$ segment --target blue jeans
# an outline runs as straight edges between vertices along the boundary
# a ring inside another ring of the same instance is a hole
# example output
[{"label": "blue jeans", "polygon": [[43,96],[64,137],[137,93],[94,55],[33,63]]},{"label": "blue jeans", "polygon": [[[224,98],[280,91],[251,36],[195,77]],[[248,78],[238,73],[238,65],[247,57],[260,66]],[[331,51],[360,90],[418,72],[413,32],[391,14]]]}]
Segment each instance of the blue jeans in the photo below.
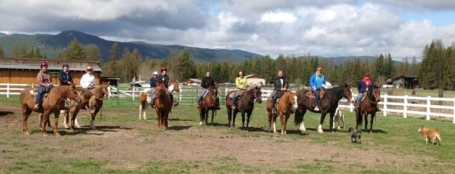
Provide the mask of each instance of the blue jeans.
[{"label": "blue jeans", "polygon": [[39,86],[38,89],[38,95],[37,93],[35,104],[37,104],[41,105],[42,104],[42,100],[44,93],[45,95],[46,89],[46,88],[42,86]]},{"label": "blue jeans", "polygon": [[313,106],[311,107],[316,107],[319,99],[320,97],[320,89],[317,89],[314,91],[313,92],[315,96],[313,103]]},{"label": "blue jeans", "polygon": [[355,103],[356,106],[358,106],[360,102],[360,101],[363,97],[364,93],[359,93],[357,97],[357,99]]},{"label": "blue jeans", "polygon": [[199,100],[197,101],[201,101],[203,97],[203,96],[207,90],[206,88],[202,88],[200,93],[199,96]]},{"label": "blue jeans", "polygon": [[154,93],[156,92],[155,87],[152,87],[151,90],[151,95],[150,96],[152,101],[154,99],[156,94]]},{"label": "blue jeans", "polygon": [[234,94],[233,103],[235,104],[237,102],[239,93],[239,89],[237,89]]}]

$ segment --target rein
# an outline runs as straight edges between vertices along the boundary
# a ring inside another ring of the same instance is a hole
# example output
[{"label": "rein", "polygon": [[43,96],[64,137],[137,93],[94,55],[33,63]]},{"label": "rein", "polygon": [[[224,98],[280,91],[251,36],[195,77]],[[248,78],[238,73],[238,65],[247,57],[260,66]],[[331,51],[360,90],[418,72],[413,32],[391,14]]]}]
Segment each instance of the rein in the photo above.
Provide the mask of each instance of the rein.
[{"label": "rein", "polygon": [[[374,104],[378,103],[375,101],[377,97],[376,96],[376,95],[372,90],[371,94],[368,95],[368,93],[367,93],[367,97],[370,103]],[[371,101],[373,100],[369,97],[372,95],[374,97],[374,101]]]}]

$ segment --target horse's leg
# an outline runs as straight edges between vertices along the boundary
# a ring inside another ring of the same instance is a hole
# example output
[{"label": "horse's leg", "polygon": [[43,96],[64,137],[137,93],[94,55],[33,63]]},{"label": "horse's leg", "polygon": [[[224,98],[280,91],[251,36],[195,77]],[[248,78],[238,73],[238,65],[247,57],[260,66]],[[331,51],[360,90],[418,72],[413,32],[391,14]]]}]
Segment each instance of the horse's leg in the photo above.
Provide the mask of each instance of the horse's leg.
[{"label": "horse's leg", "polygon": [[236,117],[238,113],[239,112],[235,110],[233,111],[232,124],[232,128],[235,128],[235,123]]},{"label": "horse's leg", "polygon": [[247,116],[247,119],[246,128],[249,129],[249,124],[251,117],[252,113],[252,109],[251,111],[246,112]]},{"label": "horse's leg", "polygon": [[341,123],[341,128],[344,128],[345,124],[345,118],[343,113],[341,116],[341,121],[342,125]]},{"label": "horse's leg", "polygon": [[358,130],[359,125],[363,124],[362,123],[362,117],[363,117],[361,113],[359,112],[361,112],[359,108],[359,111],[356,112],[356,130]]},{"label": "horse's leg", "polygon": [[55,112],[54,110],[54,117],[55,121],[54,122],[54,127],[53,129],[54,133],[53,131],[54,136],[59,137],[60,135],[58,132],[58,123],[60,112],[60,110],[56,110]]},{"label": "horse's leg", "polygon": [[370,131],[372,134],[373,130],[372,127],[373,129],[373,124],[375,116],[376,113],[374,112],[372,113],[371,114],[370,127],[369,133]]},{"label": "horse's leg", "polygon": [[212,115],[211,120],[211,124],[213,127],[214,123],[213,122],[216,110],[215,112],[215,110],[211,110]]},{"label": "horse's leg", "polygon": [[331,112],[330,113],[330,132],[333,133],[334,131],[334,126],[335,128],[334,122],[334,118],[335,112],[333,111]]},{"label": "horse's leg", "polygon": [[[22,106],[22,110],[23,122],[23,132],[28,135],[29,133],[30,135],[28,125],[27,121],[29,117],[32,112],[31,108],[30,110],[26,105],[24,106]],[[42,126],[41,123],[40,126]]]},{"label": "horse's leg", "polygon": [[246,128],[245,127],[245,111],[243,111],[241,112],[242,120],[242,129]]},{"label": "horse's leg", "polygon": [[208,117],[209,111],[208,107],[205,111],[204,115],[205,119],[205,125],[208,125]]},{"label": "horse's leg", "polygon": [[205,111],[203,107],[201,106],[199,109],[200,121],[199,125],[203,125],[204,117],[205,117],[204,114],[205,116]]},{"label": "horse's leg", "polygon": [[267,112],[269,127],[268,126],[269,130],[269,131],[274,132],[270,129],[272,129],[272,124],[273,120],[272,115],[270,111]]},{"label": "horse's leg", "polygon": [[[318,127],[318,131],[319,133],[323,133],[323,131],[322,126],[325,119],[327,113],[326,112],[322,112],[321,115],[320,119],[320,123]],[[333,121],[332,118],[331,121]]]},{"label": "horse's leg", "polygon": [[90,127],[93,129],[95,129],[95,124],[94,124],[96,116],[100,109],[100,107],[96,107],[94,112],[92,113],[91,114],[91,120]]},{"label": "horse's leg", "polygon": [[164,111],[162,112],[166,112],[164,114],[164,119],[163,117],[164,121],[164,130],[167,130],[168,129],[168,125],[169,119],[168,120],[169,116],[169,112]]},{"label": "horse's leg", "polygon": [[284,124],[285,120],[284,116],[285,117],[283,113],[281,112],[279,112],[280,121],[281,125],[281,134],[284,135],[285,133],[284,134],[285,130],[283,129],[285,129]]},{"label": "horse's leg", "polygon": [[367,128],[368,124],[368,113],[364,113],[363,115],[364,117],[365,127],[364,125],[365,128],[365,132],[366,130],[368,134],[369,133]]},{"label": "horse's leg", "polygon": [[41,133],[43,136],[47,136],[46,131],[45,133],[46,126],[49,121],[50,112],[48,111],[44,111],[43,114],[43,123],[41,127]]},{"label": "horse's leg", "polygon": [[287,134],[287,122],[290,116],[290,113],[285,115],[284,129],[284,134]]},{"label": "horse's leg", "polygon": [[[70,122],[69,117],[69,111],[70,113],[69,109],[66,114],[63,118],[63,124],[66,129],[70,128],[70,125],[67,124]],[[61,112],[63,111],[62,109]],[[65,114],[64,112],[63,114]]]},{"label": "horse's leg", "polygon": [[76,106],[76,108],[70,109],[69,114],[71,115],[70,120],[70,130],[74,131],[75,129],[75,123],[78,112],[80,111],[78,107],[80,106]]},{"label": "horse's leg", "polygon": [[231,106],[227,105],[226,107],[226,111],[228,116],[228,124],[229,128],[232,128],[231,122],[232,118],[232,111]]},{"label": "horse's leg", "polygon": [[142,101],[139,105],[139,116],[138,114],[139,120],[141,120],[141,118],[144,112],[143,104]]}]

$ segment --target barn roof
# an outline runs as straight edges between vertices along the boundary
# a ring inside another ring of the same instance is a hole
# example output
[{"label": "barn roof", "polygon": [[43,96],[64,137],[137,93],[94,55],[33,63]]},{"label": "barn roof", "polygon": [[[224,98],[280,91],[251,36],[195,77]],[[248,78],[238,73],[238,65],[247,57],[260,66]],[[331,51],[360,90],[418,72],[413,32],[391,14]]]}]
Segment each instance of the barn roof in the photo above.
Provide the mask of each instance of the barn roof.
[{"label": "barn roof", "polygon": [[45,59],[39,59],[19,58],[0,58],[0,69],[15,69],[20,70],[18,69],[25,70],[39,70],[41,66],[39,66],[42,61],[46,61],[48,64],[48,69],[51,70],[61,70],[64,63],[68,64],[70,68],[68,69],[71,71],[85,71],[87,67],[87,66],[91,66],[95,72],[101,72],[100,63],[99,61],[83,61],[67,60]]},{"label": "barn roof", "polygon": [[416,75],[408,75],[410,74],[407,75],[403,74],[392,78],[393,82],[394,81],[404,78],[415,79],[419,77]]}]

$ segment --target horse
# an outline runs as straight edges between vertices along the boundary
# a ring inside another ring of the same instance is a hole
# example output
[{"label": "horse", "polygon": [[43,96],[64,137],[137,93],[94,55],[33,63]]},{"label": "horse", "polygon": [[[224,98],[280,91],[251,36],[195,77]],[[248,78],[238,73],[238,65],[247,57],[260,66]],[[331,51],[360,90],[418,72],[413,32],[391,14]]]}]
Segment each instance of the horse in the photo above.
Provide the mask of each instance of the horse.
[{"label": "horse", "polygon": [[[234,91],[229,92],[226,96],[226,105],[228,117],[229,127],[234,129],[235,125],[235,119],[238,112],[240,112],[242,116],[242,128],[244,128],[245,126],[245,112],[247,115],[247,119],[246,128],[248,129],[251,115],[254,108],[254,102],[255,100],[258,104],[262,103],[261,94],[262,94],[260,85],[255,85],[253,88],[249,89],[244,92],[243,96],[239,96],[236,109],[232,109],[233,101],[232,99],[234,95]],[[231,125],[231,121],[232,119],[232,123]]]},{"label": "horse", "polygon": [[[90,90],[82,90],[78,92],[79,97],[82,98],[83,102],[76,104],[71,102],[68,113],[64,118],[64,122],[65,128],[69,128],[74,131],[74,128],[80,128],[77,121],[77,115],[81,109],[88,109],[91,115],[91,121],[90,126],[93,130],[95,128],[94,124],[95,118],[97,114],[103,106],[103,102],[105,97],[109,98],[111,97],[110,86],[110,82],[108,81],[106,82],[102,82],[102,84]],[[70,120],[70,125],[66,122]]]},{"label": "horse", "polygon": [[55,124],[53,128],[53,135],[57,137],[61,135],[58,132],[58,120],[60,112],[59,104],[61,100],[64,100],[68,98],[78,103],[81,102],[81,98],[77,94],[75,85],[71,85],[67,86],[58,86],[51,88],[49,92],[43,96],[42,105],[39,109],[34,109],[35,101],[35,94],[34,90],[37,90],[29,87],[22,90],[20,94],[20,101],[22,109],[23,123],[23,131],[25,134],[29,134],[29,128],[27,122],[28,118],[33,111],[38,113],[42,113],[43,117],[43,124],[40,125],[41,129],[41,133],[43,136],[47,136],[45,132],[46,125],[50,121],[49,117],[51,113],[54,113],[55,120]]},{"label": "horse", "polygon": [[168,127],[168,120],[169,114],[171,111],[172,105],[170,97],[167,92],[165,86],[164,88],[163,83],[157,83],[156,91],[155,92],[156,100],[155,105],[155,109],[157,116],[158,122],[158,126],[160,130],[166,130]]},{"label": "horse", "polygon": [[199,106],[200,117],[200,121],[199,125],[202,125],[205,120],[205,122],[206,126],[208,123],[208,117],[209,111],[212,111],[211,117],[212,116],[211,120],[211,124],[213,125],[213,121],[217,107],[217,103],[216,101],[218,93],[218,85],[211,85],[207,88],[207,92],[203,95],[203,99],[200,108]]},{"label": "horse", "polygon": [[277,104],[277,112],[276,114],[272,114],[272,110],[273,108],[272,103],[272,99],[269,98],[267,102],[267,109],[269,125],[269,129],[271,132],[271,126],[273,122],[273,133],[276,133],[276,119],[279,115],[280,116],[281,128],[281,133],[282,135],[287,134],[286,129],[287,121],[290,116],[292,109],[297,109],[297,99],[296,92],[292,91],[293,92],[286,91],[282,92],[282,96],[278,99]]},{"label": "horse", "polygon": [[[365,121],[365,131],[369,133],[370,132],[372,132],[373,122],[375,116],[377,111],[379,111],[378,106],[378,101],[379,103],[381,99],[380,96],[380,88],[376,84],[371,92],[371,90],[366,92],[366,94],[361,100],[359,106],[359,111],[356,112],[356,129],[358,129],[358,126],[362,124],[362,117],[364,117]],[[368,123],[368,115],[371,115],[371,119],[370,128],[369,130],[367,129]]]},{"label": "horse", "polygon": [[[146,120],[146,111],[147,103],[151,104],[150,92],[151,94],[151,88],[147,88],[143,90],[142,90],[139,95],[139,120],[143,119]],[[168,91],[171,93],[175,92],[180,93],[181,91],[181,87],[177,79],[174,81],[170,82],[170,87],[169,85]],[[178,101],[174,101],[174,106],[178,105]]]},{"label": "horse", "polygon": [[338,103],[343,97],[347,99],[352,102],[352,92],[350,86],[346,84],[344,85],[325,90],[325,94],[320,97],[318,104],[321,111],[314,111],[312,106],[313,99],[308,96],[308,93],[312,93],[308,90],[304,89],[298,91],[297,96],[298,109],[296,111],[294,120],[296,125],[300,125],[300,131],[305,132],[306,130],[304,124],[304,116],[307,110],[316,113],[321,113],[320,122],[318,129],[318,133],[323,133],[322,127],[326,114],[329,113],[330,115],[330,132],[334,132],[333,120],[336,110],[338,106]]}]

